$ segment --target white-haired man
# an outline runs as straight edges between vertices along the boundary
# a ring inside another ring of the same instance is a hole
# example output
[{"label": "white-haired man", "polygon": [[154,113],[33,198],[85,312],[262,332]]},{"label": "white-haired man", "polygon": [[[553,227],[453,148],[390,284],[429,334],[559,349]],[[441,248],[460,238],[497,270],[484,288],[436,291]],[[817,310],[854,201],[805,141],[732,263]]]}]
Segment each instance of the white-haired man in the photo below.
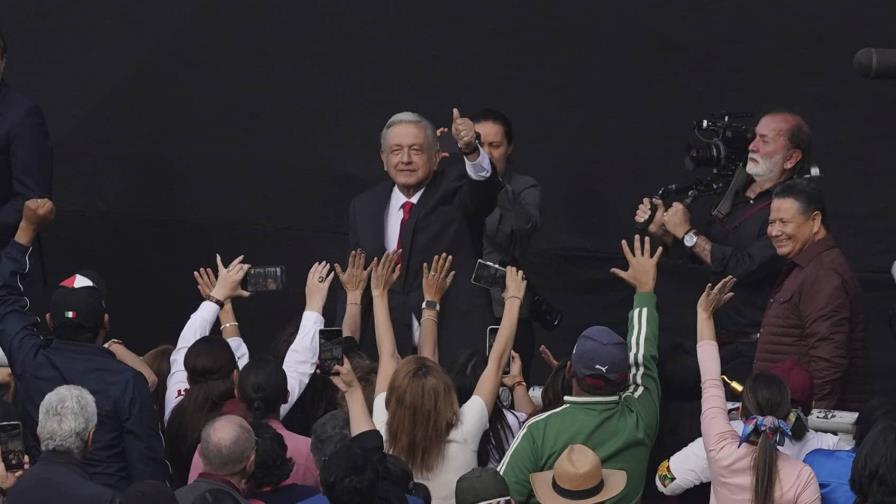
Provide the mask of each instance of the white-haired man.
[{"label": "white-haired man", "polygon": [[97,421],[97,411],[94,397],[85,389],[76,385],[63,385],[48,393],[40,404],[37,430],[42,452],[40,459],[33,468],[25,472],[8,494],[9,502],[42,504],[53,502],[64,502],[70,504],[91,504],[118,503],[118,496],[113,490],[91,481],[81,461],[90,448]]},{"label": "white-haired man", "polygon": [[[489,291],[462,281],[456,283],[439,303],[424,298],[421,286],[423,263],[444,252],[452,255],[458,278],[471,278],[476,261],[481,256],[484,221],[495,208],[497,196],[503,187],[485,151],[478,143],[473,122],[454,108],[451,132],[463,158],[463,166],[452,164],[450,159],[439,162],[441,154],[435,130],[431,122],[416,113],[402,112],[390,117],[382,131],[380,157],[389,180],[384,181],[353,199],[350,208],[349,242],[352,249],[363,249],[369,257],[381,257],[385,251],[401,250],[401,275],[389,292],[389,305],[399,353],[408,355],[416,344],[421,324],[439,324],[440,355],[446,360],[465,350],[482,347],[483,333],[492,320]],[[376,353],[372,320],[367,309],[360,342],[363,349],[371,355]],[[361,303],[345,303],[346,310],[361,310]]]}]

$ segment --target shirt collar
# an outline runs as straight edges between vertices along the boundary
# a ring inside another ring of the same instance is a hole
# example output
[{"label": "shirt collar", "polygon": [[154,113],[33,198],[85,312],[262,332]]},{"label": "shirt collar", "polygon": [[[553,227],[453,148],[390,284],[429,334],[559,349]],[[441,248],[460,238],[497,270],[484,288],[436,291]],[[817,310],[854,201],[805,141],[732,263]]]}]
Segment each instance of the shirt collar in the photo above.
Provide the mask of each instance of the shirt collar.
[{"label": "shirt collar", "polygon": [[196,478],[202,478],[219,484],[227,487],[238,493],[239,495],[243,495],[243,493],[233,482],[226,478],[222,476],[217,475],[206,472],[201,472]]},{"label": "shirt collar", "polygon": [[793,258],[792,261],[801,267],[805,267],[821,254],[826,251],[836,247],[832,237],[829,235],[823,238],[811,243],[802,251]]},{"label": "shirt collar", "polygon": [[410,198],[404,196],[397,186],[393,186],[390,198],[389,207],[391,211],[396,211],[401,208],[401,206],[404,202],[409,201],[416,205],[425,189],[425,186],[419,190]]}]

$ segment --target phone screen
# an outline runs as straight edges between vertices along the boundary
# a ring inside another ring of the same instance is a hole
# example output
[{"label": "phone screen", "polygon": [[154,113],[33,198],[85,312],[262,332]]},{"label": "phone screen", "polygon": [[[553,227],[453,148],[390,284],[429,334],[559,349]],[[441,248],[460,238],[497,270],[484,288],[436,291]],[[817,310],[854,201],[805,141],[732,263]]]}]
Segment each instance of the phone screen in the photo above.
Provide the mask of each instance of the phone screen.
[{"label": "phone screen", "polygon": [[284,289],[286,285],[285,270],[285,266],[260,266],[256,267],[251,267],[247,272],[243,282],[243,288],[249,292],[254,292],[279,291]]},{"label": "phone screen", "polygon": [[321,328],[318,333],[319,341],[319,347],[318,368],[322,374],[330,375],[334,374],[332,369],[336,365],[341,365],[343,361],[342,328]]},{"label": "phone screen", "polygon": [[476,264],[471,281],[474,284],[491,289],[492,288],[504,289],[506,273],[505,269],[497,265],[480,259]]},{"label": "phone screen", "polygon": [[[486,356],[490,355],[493,346],[500,326],[490,326],[487,328],[486,349]],[[503,375],[506,375],[510,373],[510,366],[511,358],[509,357],[506,365],[502,372]]]},{"label": "phone screen", "polygon": [[0,425],[0,451],[2,451],[2,460],[8,471],[23,469],[25,452],[24,447],[22,424],[19,422],[2,422]]}]

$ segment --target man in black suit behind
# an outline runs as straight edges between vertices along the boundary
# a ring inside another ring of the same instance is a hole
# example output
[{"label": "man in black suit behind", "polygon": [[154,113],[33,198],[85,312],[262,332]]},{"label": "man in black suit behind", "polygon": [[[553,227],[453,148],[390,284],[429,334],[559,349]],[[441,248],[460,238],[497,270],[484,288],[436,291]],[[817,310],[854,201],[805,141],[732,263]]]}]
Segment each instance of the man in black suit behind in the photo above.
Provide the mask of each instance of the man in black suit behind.
[{"label": "man in black suit behind", "polygon": [[[381,160],[390,180],[382,182],[351,200],[349,241],[353,249],[362,248],[369,256],[378,257],[388,250],[401,249],[401,276],[390,291],[389,304],[399,352],[407,356],[416,346],[424,301],[422,290],[422,265],[444,251],[452,255],[458,279],[447,292],[439,308],[439,352],[442,362],[448,362],[463,351],[485,349],[485,332],[492,319],[489,291],[469,283],[477,259],[481,256],[484,220],[495,208],[497,195],[503,187],[486,153],[478,144],[473,123],[453,109],[452,133],[464,159],[464,167],[454,163],[439,167],[440,153],[434,127],[428,120],[413,112],[402,112],[389,119],[381,133]],[[365,303],[362,319],[361,347],[369,356],[377,355],[369,303]],[[361,310],[357,304],[347,304],[344,309]]]},{"label": "man in black suit behind", "polygon": [[0,247],[5,246],[16,232],[21,216],[21,212],[25,201],[32,198],[51,198],[52,166],[52,156],[47,125],[41,108],[30,99],[14,92],[3,79],[3,75],[7,59],[6,41],[0,33]]}]

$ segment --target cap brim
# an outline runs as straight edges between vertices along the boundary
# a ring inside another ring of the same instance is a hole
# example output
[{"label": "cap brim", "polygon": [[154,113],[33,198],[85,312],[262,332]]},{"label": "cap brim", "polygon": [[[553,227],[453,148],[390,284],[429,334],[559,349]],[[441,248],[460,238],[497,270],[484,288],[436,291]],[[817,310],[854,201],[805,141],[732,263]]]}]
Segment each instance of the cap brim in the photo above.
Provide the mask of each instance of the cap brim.
[{"label": "cap brim", "polygon": [[600,493],[588,499],[576,500],[567,499],[556,494],[552,486],[553,470],[534,473],[530,475],[530,482],[536,497],[542,504],[593,504],[603,502],[619,494],[625,488],[627,481],[627,476],[626,472],[621,470],[603,469],[602,473],[603,475],[604,487]]}]

